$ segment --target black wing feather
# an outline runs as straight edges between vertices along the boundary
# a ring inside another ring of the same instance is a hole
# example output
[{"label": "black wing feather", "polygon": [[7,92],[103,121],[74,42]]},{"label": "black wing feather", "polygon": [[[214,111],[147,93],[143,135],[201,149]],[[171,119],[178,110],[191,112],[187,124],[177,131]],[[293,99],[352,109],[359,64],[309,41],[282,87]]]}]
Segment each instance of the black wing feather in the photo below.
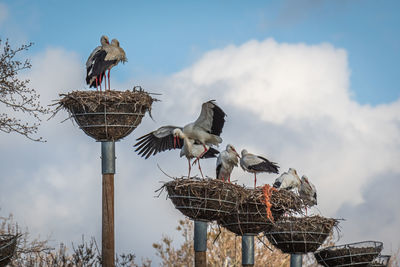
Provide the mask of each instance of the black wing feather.
[{"label": "black wing feather", "polygon": [[217,156],[220,152],[217,150],[211,147],[211,149],[210,147],[207,151],[201,158],[212,158],[217,157]]},{"label": "black wing feather", "polygon": [[220,165],[217,165],[216,170],[216,177],[219,178],[219,176],[222,166],[222,164],[218,164]]},{"label": "black wing feather", "polygon": [[107,57],[107,53],[105,50],[101,49],[95,53],[92,59],[92,63],[90,65],[87,69],[86,83],[92,87],[96,87],[96,83],[94,80],[91,84],[90,81],[93,77],[97,77],[98,83],[102,79],[103,79],[105,75],[105,71],[111,66],[117,62],[117,60],[105,60],[106,55]]},{"label": "black wing feather", "polygon": [[213,102],[211,102],[213,105],[213,119],[210,133],[219,136],[222,132],[222,131],[225,121],[225,117],[226,115],[224,111],[217,105]]},{"label": "black wing feather", "polygon": [[157,130],[152,132],[138,138],[137,139],[138,142],[133,146],[136,147],[135,152],[138,152],[138,154],[146,159],[153,155],[153,156],[160,152],[173,149],[180,149],[184,143],[183,139],[179,138],[179,143],[178,141],[175,148],[174,147],[174,139],[172,131],[168,134],[162,137],[157,137],[156,134]]},{"label": "black wing feather", "polygon": [[276,162],[271,162],[265,158],[264,158],[260,156],[257,157],[263,160],[263,162],[254,165],[248,166],[248,169],[255,171],[262,172],[274,173],[278,174],[279,172],[279,167]]},{"label": "black wing feather", "polygon": [[281,184],[281,182],[277,181],[273,184],[274,189],[275,188],[279,188]]}]

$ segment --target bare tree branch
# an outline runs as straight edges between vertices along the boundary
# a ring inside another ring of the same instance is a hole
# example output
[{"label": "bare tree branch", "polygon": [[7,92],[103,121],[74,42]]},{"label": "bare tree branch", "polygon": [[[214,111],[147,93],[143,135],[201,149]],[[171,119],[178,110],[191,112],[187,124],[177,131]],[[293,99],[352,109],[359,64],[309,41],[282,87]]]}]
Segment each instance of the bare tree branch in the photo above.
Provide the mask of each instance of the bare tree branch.
[{"label": "bare tree branch", "polygon": [[[0,102],[1,108],[4,112],[0,115],[0,131],[7,133],[11,133],[14,132],[22,135],[33,141],[43,141],[42,137],[34,137],[37,133],[41,120],[40,116],[49,113],[49,109],[42,106],[39,100],[40,96],[36,91],[37,90],[28,87],[29,79],[21,80],[18,76],[18,72],[31,68],[31,64],[29,60],[21,61],[14,58],[21,52],[28,50],[34,43],[25,44],[16,48],[12,48],[7,38],[4,44],[2,43],[2,39],[0,39],[0,47],[2,50],[0,56]],[[13,115],[14,113],[27,115],[30,118],[34,118],[37,122],[27,122],[17,118]]]}]

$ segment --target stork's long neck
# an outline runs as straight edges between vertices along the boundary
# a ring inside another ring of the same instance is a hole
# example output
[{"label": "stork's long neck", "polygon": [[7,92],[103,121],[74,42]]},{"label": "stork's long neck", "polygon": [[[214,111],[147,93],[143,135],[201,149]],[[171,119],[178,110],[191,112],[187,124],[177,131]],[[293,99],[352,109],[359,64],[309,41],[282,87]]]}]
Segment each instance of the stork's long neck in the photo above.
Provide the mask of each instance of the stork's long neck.
[{"label": "stork's long neck", "polygon": [[181,131],[178,132],[179,138],[180,138],[184,140],[184,146],[186,146],[188,150],[192,149],[192,148],[194,141],[195,140],[190,139]]}]

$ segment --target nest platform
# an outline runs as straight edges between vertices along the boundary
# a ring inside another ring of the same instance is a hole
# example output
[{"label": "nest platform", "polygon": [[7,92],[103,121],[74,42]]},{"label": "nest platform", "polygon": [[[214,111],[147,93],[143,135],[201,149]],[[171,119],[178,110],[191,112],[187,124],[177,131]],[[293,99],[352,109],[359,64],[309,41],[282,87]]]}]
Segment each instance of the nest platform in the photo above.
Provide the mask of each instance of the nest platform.
[{"label": "nest platform", "polygon": [[373,260],[369,266],[372,267],[387,267],[389,263],[391,256],[389,255],[380,255],[375,259]]},{"label": "nest platform", "polygon": [[67,110],[81,129],[89,136],[93,138],[97,141],[116,141],[127,136],[140,124],[143,117],[147,110],[150,114],[152,104],[154,100],[150,95],[142,90],[124,91],[117,91],[109,90],[104,92],[94,91],[74,91],[67,94],[60,94],[61,99],[54,105],[58,105],[55,112],[56,113],[62,108]]},{"label": "nest platform", "polygon": [[223,216],[230,213],[235,210],[238,203],[238,198],[243,194],[239,193],[243,190],[243,187],[216,179],[212,179],[208,178],[204,179],[196,178],[175,178],[174,180],[164,184],[162,188],[166,188],[168,195],[175,207],[177,209],[186,216],[194,220],[199,220],[210,221],[217,220]]},{"label": "nest platform", "polygon": [[265,235],[272,244],[284,253],[296,254],[314,252],[319,248],[329,235],[334,227],[338,225],[338,221],[335,219],[318,216],[311,216],[309,217],[286,217],[276,222],[268,232],[265,232]]},{"label": "nest platform", "polygon": [[19,235],[2,234],[1,236],[0,234],[0,267],[3,267],[10,263],[11,259],[14,255],[16,248],[17,244],[17,240],[19,236]]},{"label": "nest platform", "polygon": [[318,263],[324,266],[330,267],[331,266],[350,266],[365,267],[369,266],[372,262],[380,253],[383,248],[383,243],[376,241],[365,241],[361,242],[329,247],[316,251],[314,255]]},{"label": "nest platform", "polygon": [[262,189],[259,188],[255,189],[244,189],[240,198],[242,200],[235,211],[221,218],[218,223],[230,231],[237,235],[252,234],[256,235],[257,234],[264,231],[269,231],[273,225],[273,221],[277,220],[286,212],[300,212],[302,207],[302,203],[299,197],[298,197],[291,192],[284,190],[272,191],[269,201],[271,205],[270,212],[271,210],[272,219],[268,216],[266,203],[265,202],[265,196]]}]

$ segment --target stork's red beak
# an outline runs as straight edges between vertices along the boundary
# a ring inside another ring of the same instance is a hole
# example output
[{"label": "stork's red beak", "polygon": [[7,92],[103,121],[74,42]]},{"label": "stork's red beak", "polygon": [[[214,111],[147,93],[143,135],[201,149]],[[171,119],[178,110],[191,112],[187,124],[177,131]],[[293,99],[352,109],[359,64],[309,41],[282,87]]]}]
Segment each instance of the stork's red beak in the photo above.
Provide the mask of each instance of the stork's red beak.
[{"label": "stork's red beak", "polygon": [[242,158],[240,156],[234,148],[233,150],[238,158]]}]

